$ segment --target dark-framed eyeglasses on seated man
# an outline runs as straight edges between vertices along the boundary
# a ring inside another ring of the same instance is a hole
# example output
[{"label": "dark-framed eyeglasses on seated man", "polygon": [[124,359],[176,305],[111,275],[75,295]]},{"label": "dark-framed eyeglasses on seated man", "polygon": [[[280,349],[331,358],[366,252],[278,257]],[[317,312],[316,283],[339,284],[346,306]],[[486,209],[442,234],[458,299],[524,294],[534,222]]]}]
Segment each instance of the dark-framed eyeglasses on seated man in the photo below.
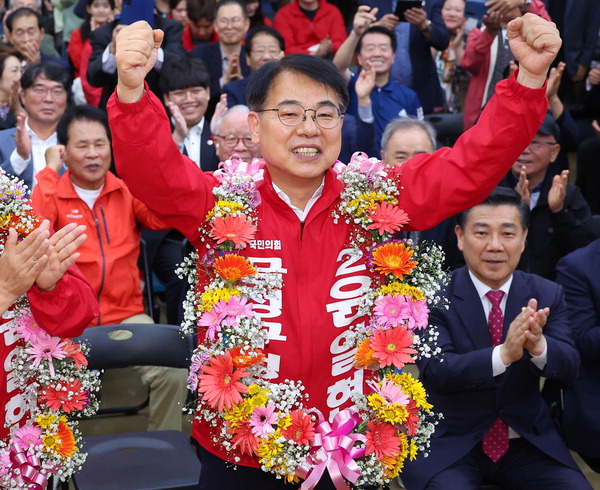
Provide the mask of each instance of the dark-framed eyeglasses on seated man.
[{"label": "dark-framed eyeglasses on seated man", "polygon": [[338,126],[341,120],[343,113],[336,107],[332,105],[325,105],[321,106],[316,109],[306,109],[298,103],[284,103],[275,108],[257,110],[258,113],[265,112],[277,112],[278,117],[282,124],[286,126],[295,127],[306,121],[307,115],[307,111],[313,111],[313,115],[310,116],[315,123],[322,129],[332,129]]},{"label": "dark-framed eyeglasses on seated man", "polygon": [[256,143],[253,143],[251,136],[238,137],[234,135],[230,134],[228,135],[213,135],[213,138],[219,138],[223,145],[230,148],[234,148],[238,145],[240,141],[248,148],[256,146]]}]

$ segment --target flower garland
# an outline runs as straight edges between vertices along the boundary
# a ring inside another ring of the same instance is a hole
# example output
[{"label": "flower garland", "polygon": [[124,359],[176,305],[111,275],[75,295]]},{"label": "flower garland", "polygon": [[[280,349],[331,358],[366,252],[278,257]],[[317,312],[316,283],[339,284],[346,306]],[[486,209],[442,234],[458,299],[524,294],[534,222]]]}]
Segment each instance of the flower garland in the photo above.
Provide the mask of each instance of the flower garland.
[{"label": "flower garland", "polygon": [[[268,382],[263,348],[268,341],[261,319],[253,311],[251,302],[260,302],[282,287],[279,273],[260,273],[241,252],[254,236],[257,228],[256,207],[260,201],[259,186],[263,183],[264,161],[243,162],[235,157],[223,163],[215,176],[221,184],[214,189],[216,203],[200,230],[208,252],[201,258],[196,254],[185,260],[178,272],[193,284],[186,300],[183,331],[190,334],[198,327],[207,333],[193,355],[188,382],[189,388],[199,394],[196,417],[209,423],[215,430],[214,440],[224,447],[235,463],[245,454],[257,457],[263,469],[289,482],[305,479],[301,489],[313,489],[327,468],[338,490],[347,487],[346,480],[357,485],[387,483],[399,474],[406,458],[414,459],[418,451],[426,451],[439,414],[434,414],[420,382],[401,369],[419,357],[435,355],[440,351],[434,347],[437,334],[428,324],[428,305],[439,304],[438,289],[449,279],[441,269],[444,254],[438,246],[418,247],[411,242],[392,239],[409,218],[398,206],[399,183],[388,175],[386,164],[357,152],[347,167],[338,162],[334,168],[344,185],[339,205],[332,215],[336,223],[342,220],[351,225],[351,246],[356,254],[367,253],[369,267],[376,277],[360,301],[359,312],[371,318],[363,327],[353,329],[353,341],[357,349],[354,361],[356,367],[370,370],[374,375],[368,383],[373,391],[369,395],[358,394],[353,397],[354,407],[339,412],[330,424],[318,410],[305,407],[307,399],[301,381]],[[210,281],[203,289],[199,289],[197,266],[205,270]]]},{"label": "flower garland", "polygon": [[[86,349],[70,339],[50,335],[39,326],[32,315],[26,295],[15,301],[9,310],[14,317],[2,326],[7,337],[17,338],[7,371],[10,372],[10,380],[21,393],[26,405],[24,421],[10,426],[10,436],[0,441],[0,487],[10,489],[42,489],[46,487],[50,476],[55,474],[64,481],[84,463],[86,454],[79,451],[81,436],[77,428],[76,418],[91,416],[97,411],[98,403],[95,395],[100,386],[97,372],[87,370]],[[33,231],[43,220],[34,213],[30,201],[26,198],[27,190],[22,181],[0,172],[0,255],[3,251],[9,228],[16,228],[20,240]]]}]

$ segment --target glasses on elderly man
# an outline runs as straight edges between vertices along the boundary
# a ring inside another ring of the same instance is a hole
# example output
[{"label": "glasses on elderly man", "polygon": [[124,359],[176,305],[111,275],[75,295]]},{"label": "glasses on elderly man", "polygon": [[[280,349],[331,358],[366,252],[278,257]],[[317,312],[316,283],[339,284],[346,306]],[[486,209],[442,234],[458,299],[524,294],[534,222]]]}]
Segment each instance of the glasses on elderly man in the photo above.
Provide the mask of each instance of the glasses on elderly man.
[{"label": "glasses on elderly man", "polygon": [[257,112],[276,112],[281,123],[287,126],[293,127],[298,126],[306,120],[307,116],[307,111],[312,111],[313,113],[310,117],[317,125],[323,129],[334,129],[339,123],[343,114],[336,106],[325,105],[315,109],[306,109],[299,104],[295,103],[283,104],[276,108],[258,110]]},{"label": "glasses on elderly man", "polygon": [[214,135],[214,137],[220,138],[224,146],[230,148],[234,148],[238,145],[240,140],[248,149],[257,145],[252,141],[252,137],[248,136],[238,137],[232,134],[226,135]]}]

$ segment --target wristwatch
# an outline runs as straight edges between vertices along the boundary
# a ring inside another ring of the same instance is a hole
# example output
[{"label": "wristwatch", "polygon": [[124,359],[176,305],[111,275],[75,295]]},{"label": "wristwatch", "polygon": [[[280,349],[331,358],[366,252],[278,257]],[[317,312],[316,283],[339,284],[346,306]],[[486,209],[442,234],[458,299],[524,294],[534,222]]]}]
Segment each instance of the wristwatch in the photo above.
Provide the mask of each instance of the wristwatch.
[{"label": "wristwatch", "polygon": [[430,19],[427,19],[427,24],[425,28],[421,29],[421,32],[425,33],[426,32],[430,32],[432,29],[432,23]]}]

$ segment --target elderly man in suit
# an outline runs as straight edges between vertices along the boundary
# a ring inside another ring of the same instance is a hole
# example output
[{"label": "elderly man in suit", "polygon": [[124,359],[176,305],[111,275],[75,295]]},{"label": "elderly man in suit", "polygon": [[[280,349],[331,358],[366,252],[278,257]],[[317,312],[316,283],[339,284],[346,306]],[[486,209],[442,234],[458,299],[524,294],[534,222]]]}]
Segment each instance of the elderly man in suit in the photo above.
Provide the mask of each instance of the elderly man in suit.
[{"label": "elderly man in suit", "polygon": [[417,365],[433,406],[444,415],[432,437],[429,458],[420,457],[407,466],[402,478],[408,489],[478,489],[483,482],[491,482],[510,489],[591,488],[571,457],[554,424],[539,389],[540,377],[567,381],[575,376],[579,363],[579,356],[572,340],[564,295],[561,287],[540,277],[514,270],[526,245],[528,210],[514,190],[497,188],[483,203],[461,213],[457,219],[456,235],[467,266],[455,271],[447,291],[448,309],[435,311],[431,316],[432,323],[438,327],[441,356],[422,359]]},{"label": "elderly man in suit", "polygon": [[580,352],[581,362],[579,376],[565,387],[563,400],[564,406],[563,427],[568,446],[579,453],[586,463],[598,473],[600,469],[600,424],[598,418],[597,408],[600,404],[600,249],[600,240],[596,240],[586,247],[579,249],[564,257],[558,262],[556,281],[564,287],[576,344]]}]

